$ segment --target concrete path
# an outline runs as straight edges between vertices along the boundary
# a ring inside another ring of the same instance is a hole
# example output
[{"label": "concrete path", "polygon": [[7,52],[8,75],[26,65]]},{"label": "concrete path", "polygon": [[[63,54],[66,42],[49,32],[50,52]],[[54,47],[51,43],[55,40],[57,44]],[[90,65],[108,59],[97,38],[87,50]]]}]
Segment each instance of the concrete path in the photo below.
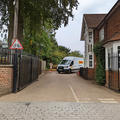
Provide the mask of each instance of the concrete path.
[{"label": "concrete path", "polygon": [[2,102],[42,102],[72,102],[89,103],[119,103],[120,101],[120,94],[114,92],[104,87],[96,85],[96,84],[91,81],[85,80],[75,74],[59,74],[56,72],[50,72],[46,74],[39,77],[39,80],[35,82],[23,90],[15,94],[11,94],[1,97],[0,100]]}]

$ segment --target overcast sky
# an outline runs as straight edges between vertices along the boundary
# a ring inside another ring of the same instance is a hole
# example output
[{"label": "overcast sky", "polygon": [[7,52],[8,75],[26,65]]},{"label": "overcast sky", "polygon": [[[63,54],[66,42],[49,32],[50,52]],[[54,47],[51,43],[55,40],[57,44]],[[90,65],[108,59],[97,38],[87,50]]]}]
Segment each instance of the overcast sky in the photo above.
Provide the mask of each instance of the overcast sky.
[{"label": "overcast sky", "polygon": [[75,9],[74,13],[75,17],[74,15],[74,21],[70,20],[68,25],[66,26],[68,27],[63,27],[63,26],[56,31],[57,32],[56,37],[58,44],[61,45],[66,46],[66,47],[71,49],[72,50],[78,50],[82,53],[84,53],[84,42],[80,41],[80,39],[82,23],[83,14],[92,13],[108,13],[109,11],[117,1],[118,0],[79,0],[79,4],[80,3],[77,12]]}]

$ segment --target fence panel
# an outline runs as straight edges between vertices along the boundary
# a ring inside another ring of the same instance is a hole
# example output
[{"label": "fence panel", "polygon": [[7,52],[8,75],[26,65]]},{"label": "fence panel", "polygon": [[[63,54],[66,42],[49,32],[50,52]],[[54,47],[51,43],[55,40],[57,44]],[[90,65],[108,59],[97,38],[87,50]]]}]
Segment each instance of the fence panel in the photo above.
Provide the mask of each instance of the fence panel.
[{"label": "fence panel", "polygon": [[13,60],[14,54],[11,53],[11,50],[7,49],[0,49],[0,65],[4,65],[13,64]]},{"label": "fence panel", "polygon": [[88,79],[88,68],[80,68],[80,76],[81,76],[86,79]]},{"label": "fence panel", "polygon": [[22,89],[31,82],[31,68],[32,70],[31,65],[31,58],[27,56],[22,56],[21,54],[21,56],[17,58],[19,59],[18,62],[19,60],[18,65],[18,89],[21,90]]},{"label": "fence panel", "polygon": [[37,58],[32,57],[32,65],[31,63],[32,67],[31,65],[32,69],[31,68],[32,71],[32,81],[36,80],[38,77],[38,73],[39,63],[39,59]]},{"label": "fence panel", "polygon": [[21,56],[17,58],[19,59],[18,62],[19,60],[18,65],[18,90],[21,90],[22,89],[31,83],[37,80],[39,75],[41,72],[41,66],[40,62],[41,63],[39,58],[37,57],[30,56],[26,55],[21,55]]},{"label": "fence panel", "polygon": [[0,65],[7,65],[12,64],[14,66],[13,73],[13,92],[16,92],[22,89],[34,81],[38,79],[39,74],[41,74],[41,62],[39,58],[38,57],[26,54],[21,54],[21,51],[18,51],[16,54],[14,50],[12,50],[12,51],[8,49],[0,49]]}]

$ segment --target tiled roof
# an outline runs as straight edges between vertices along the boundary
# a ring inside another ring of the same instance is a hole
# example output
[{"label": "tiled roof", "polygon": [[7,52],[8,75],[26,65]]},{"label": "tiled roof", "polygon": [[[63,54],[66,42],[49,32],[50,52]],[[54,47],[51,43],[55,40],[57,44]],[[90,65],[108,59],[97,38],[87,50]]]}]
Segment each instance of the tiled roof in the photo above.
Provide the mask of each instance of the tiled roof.
[{"label": "tiled roof", "polygon": [[102,21],[106,14],[84,14],[85,19],[87,23],[88,28],[93,28],[97,27],[98,24]]}]

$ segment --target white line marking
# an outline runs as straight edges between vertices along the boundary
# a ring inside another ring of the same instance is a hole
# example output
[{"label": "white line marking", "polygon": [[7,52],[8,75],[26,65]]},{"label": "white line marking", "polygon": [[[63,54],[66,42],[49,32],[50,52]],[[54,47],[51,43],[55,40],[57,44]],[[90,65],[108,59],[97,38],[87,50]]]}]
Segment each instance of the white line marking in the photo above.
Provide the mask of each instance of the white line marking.
[{"label": "white line marking", "polygon": [[102,103],[119,103],[116,101],[99,101]]},{"label": "white line marking", "polygon": [[76,94],[71,85],[69,85],[69,87],[73,95],[75,100],[76,100],[77,104],[79,101],[79,100]]},{"label": "white line marking", "polygon": [[105,101],[114,101],[116,99],[110,98],[98,98],[98,100]]}]

